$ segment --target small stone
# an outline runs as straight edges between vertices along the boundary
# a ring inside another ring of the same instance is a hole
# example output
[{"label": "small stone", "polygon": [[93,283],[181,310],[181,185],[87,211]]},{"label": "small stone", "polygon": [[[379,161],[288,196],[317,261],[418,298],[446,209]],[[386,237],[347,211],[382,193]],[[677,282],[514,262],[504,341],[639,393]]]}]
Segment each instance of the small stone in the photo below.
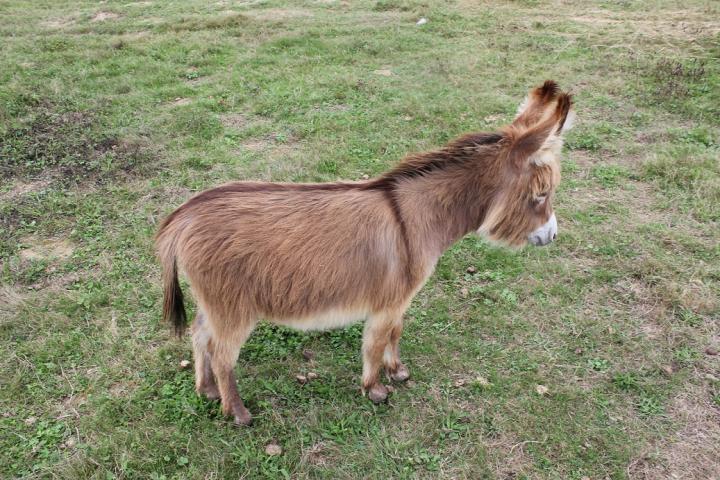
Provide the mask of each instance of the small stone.
[{"label": "small stone", "polygon": [[2,416],[5,418],[9,418],[13,415],[9,412],[3,412]]},{"label": "small stone", "polygon": [[306,384],[308,380],[306,376],[304,375],[299,374],[295,377],[299,384],[300,383],[302,385]]},{"label": "small stone", "polygon": [[468,289],[463,287],[460,291],[460,293],[463,298],[467,298],[469,294],[469,290]]},{"label": "small stone", "polygon": [[270,456],[277,456],[282,454],[282,449],[280,445],[273,443],[271,443],[265,446],[265,453]]},{"label": "small stone", "polygon": [[384,76],[388,77],[393,75],[392,71],[388,69],[379,69],[372,72],[376,75]]},{"label": "small stone", "polygon": [[427,23],[428,21],[428,19],[424,17],[421,17],[416,23],[416,25],[423,25]]},{"label": "small stone", "polygon": [[26,425],[30,426],[36,423],[37,419],[37,417],[33,416],[26,418],[25,423]]},{"label": "small stone", "polygon": [[408,388],[412,388],[415,387],[416,384],[415,381],[411,380],[409,380],[405,382],[405,386]]},{"label": "small stone", "polygon": [[476,273],[477,269],[473,266],[470,266],[466,269],[467,273],[472,274]]},{"label": "small stone", "polygon": [[576,347],[575,352],[577,355],[581,355],[583,353],[583,349],[581,348],[577,348]]},{"label": "small stone", "polygon": [[660,367],[663,372],[664,373],[668,376],[671,376],[673,373],[673,367],[670,365],[664,365]]},{"label": "small stone", "polygon": [[312,350],[308,349],[304,349],[302,352],[302,356],[306,359],[304,360],[310,361],[314,359],[315,355],[315,354]]},{"label": "small stone", "polygon": [[361,178],[365,180],[369,179],[370,178],[368,174],[363,174]]},{"label": "small stone", "polygon": [[456,387],[461,387],[465,385],[466,384],[466,380],[461,378],[462,379],[458,379],[452,384]]},{"label": "small stone", "polygon": [[313,372],[308,372],[306,376],[308,380],[314,380],[318,378],[319,376],[317,373]]},{"label": "small stone", "polygon": [[188,360],[184,360],[180,361],[179,365],[181,369],[186,369],[190,366],[191,362]]},{"label": "small stone", "polygon": [[64,446],[67,448],[71,448],[75,446],[77,442],[75,438],[76,437],[71,436],[64,442]]},{"label": "small stone", "polygon": [[536,392],[540,395],[542,396],[547,394],[548,393],[548,389],[546,386],[542,385],[537,385],[536,388]]},{"label": "small stone", "polygon": [[706,347],[705,353],[708,355],[714,356],[718,355],[718,351],[716,348],[712,347],[708,347],[707,349]]}]

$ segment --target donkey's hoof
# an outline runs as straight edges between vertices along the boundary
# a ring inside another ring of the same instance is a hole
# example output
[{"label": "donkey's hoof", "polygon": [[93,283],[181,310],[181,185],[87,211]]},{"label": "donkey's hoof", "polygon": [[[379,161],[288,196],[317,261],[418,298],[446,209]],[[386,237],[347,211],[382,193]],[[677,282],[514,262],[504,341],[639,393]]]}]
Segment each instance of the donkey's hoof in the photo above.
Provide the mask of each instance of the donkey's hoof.
[{"label": "donkey's hoof", "polygon": [[197,389],[197,392],[202,395],[203,395],[210,400],[216,400],[220,399],[220,393],[216,385],[206,385]]},{"label": "donkey's hoof", "polygon": [[240,415],[235,415],[234,418],[234,425],[238,427],[248,426],[252,426],[253,420],[252,416],[248,413]]},{"label": "donkey's hoof", "polygon": [[381,383],[377,383],[368,390],[368,397],[373,403],[377,404],[385,402],[387,401],[389,391],[387,387]]},{"label": "donkey's hoof", "polygon": [[403,382],[407,381],[410,377],[410,373],[408,369],[405,365],[401,363],[395,370],[390,372],[389,375],[392,380],[396,382]]}]

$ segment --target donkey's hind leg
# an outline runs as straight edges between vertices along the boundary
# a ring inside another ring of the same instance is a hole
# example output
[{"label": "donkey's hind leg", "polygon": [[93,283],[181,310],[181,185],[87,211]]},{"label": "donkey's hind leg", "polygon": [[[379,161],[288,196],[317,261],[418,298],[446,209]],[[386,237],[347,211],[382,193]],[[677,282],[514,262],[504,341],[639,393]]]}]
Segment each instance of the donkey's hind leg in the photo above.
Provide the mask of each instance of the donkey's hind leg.
[{"label": "donkey's hind leg", "polygon": [[204,313],[199,309],[191,328],[193,349],[195,368],[196,390],[199,394],[203,394],[210,399],[220,399],[220,394],[212,369],[211,363],[213,346],[212,343],[212,335]]},{"label": "donkey's hind leg", "polygon": [[219,389],[222,405],[222,410],[225,415],[234,417],[234,424],[239,425],[250,425],[253,417],[245,407],[238,392],[234,369],[240,350],[255,326],[255,322],[222,322],[214,323],[212,317],[210,319],[213,329],[211,364]]}]

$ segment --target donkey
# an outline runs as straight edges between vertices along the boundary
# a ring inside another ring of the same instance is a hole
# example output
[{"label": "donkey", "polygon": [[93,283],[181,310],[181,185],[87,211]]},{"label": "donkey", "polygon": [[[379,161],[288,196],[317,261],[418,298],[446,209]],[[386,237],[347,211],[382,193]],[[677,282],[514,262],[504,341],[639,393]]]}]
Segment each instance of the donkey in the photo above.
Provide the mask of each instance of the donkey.
[{"label": "donkey", "polygon": [[164,319],[173,323],[179,336],[186,324],[183,296],[178,280],[178,268],[185,272],[199,307],[191,329],[197,391],[212,399],[220,398],[224,415],[233,416],[236,425],[249,425],[252,419],[239,394],[233,369],[242,346],[260,319],[304,330],[332,329],[365,319],[362,347],[362,390],[374,403],[386,401],[389,390],[380,380],[381,365],[390,381],[407,381],[410,371],[400,359],[399,342],[403,327],[403,315],[414,296],[432,273],[441,254],[464,235],[474,231],[497,243],[518,247],[525,244],[546,245],[556,238],[557,224],[551,201],[560,179],[559,155],[562,147],[562,134],[572,124],[571,96],[560,92],[556,83],[550,80],[530,92],[513,122],[496,133],[475,133],[464,135],[435,151],[410,155],[392,170],[367,181],[308,184],[233,182],[197,194],[169,215],[160,226],[156,239],[164,286]]}]

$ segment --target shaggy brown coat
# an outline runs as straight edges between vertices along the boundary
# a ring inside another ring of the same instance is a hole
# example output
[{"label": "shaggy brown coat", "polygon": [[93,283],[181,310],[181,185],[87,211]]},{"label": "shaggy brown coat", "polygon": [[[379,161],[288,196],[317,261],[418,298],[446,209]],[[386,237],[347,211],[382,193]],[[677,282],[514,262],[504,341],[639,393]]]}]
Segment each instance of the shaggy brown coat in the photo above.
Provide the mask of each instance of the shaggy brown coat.
[{"label": "shaggy brown coat", "polygon": [[549,81],[531,92],[514,122],[500,132],[467,134],[436,151],[412,155],[387,173],[370,181],[309,184],[234,182],[195,195],[166,218],[158,231],[157,244],[165,288],[164,316],[182,333],[185,322],[183,300],[177,277],[178,266],[185,272],[199,307],[193,330],[197,391],[222,400],[223,411],[242,425],[252,421],[238,394],[233,370],[240,348],[260,319],[301,329],[328,329],[365,319],[362,388],[375,401],[384,401],[388,391],[378,378],[381,364],[390,378],[401,382],[410,375],[398,356],[404,310],[432,272],[442,252],[463,236],[474,230],[495,241],[514,246],[526,244],[529,235],[552,216],[552,197],[559,180],[560,135],[571,108],[570,96],[560,93],[555,83]]}]

